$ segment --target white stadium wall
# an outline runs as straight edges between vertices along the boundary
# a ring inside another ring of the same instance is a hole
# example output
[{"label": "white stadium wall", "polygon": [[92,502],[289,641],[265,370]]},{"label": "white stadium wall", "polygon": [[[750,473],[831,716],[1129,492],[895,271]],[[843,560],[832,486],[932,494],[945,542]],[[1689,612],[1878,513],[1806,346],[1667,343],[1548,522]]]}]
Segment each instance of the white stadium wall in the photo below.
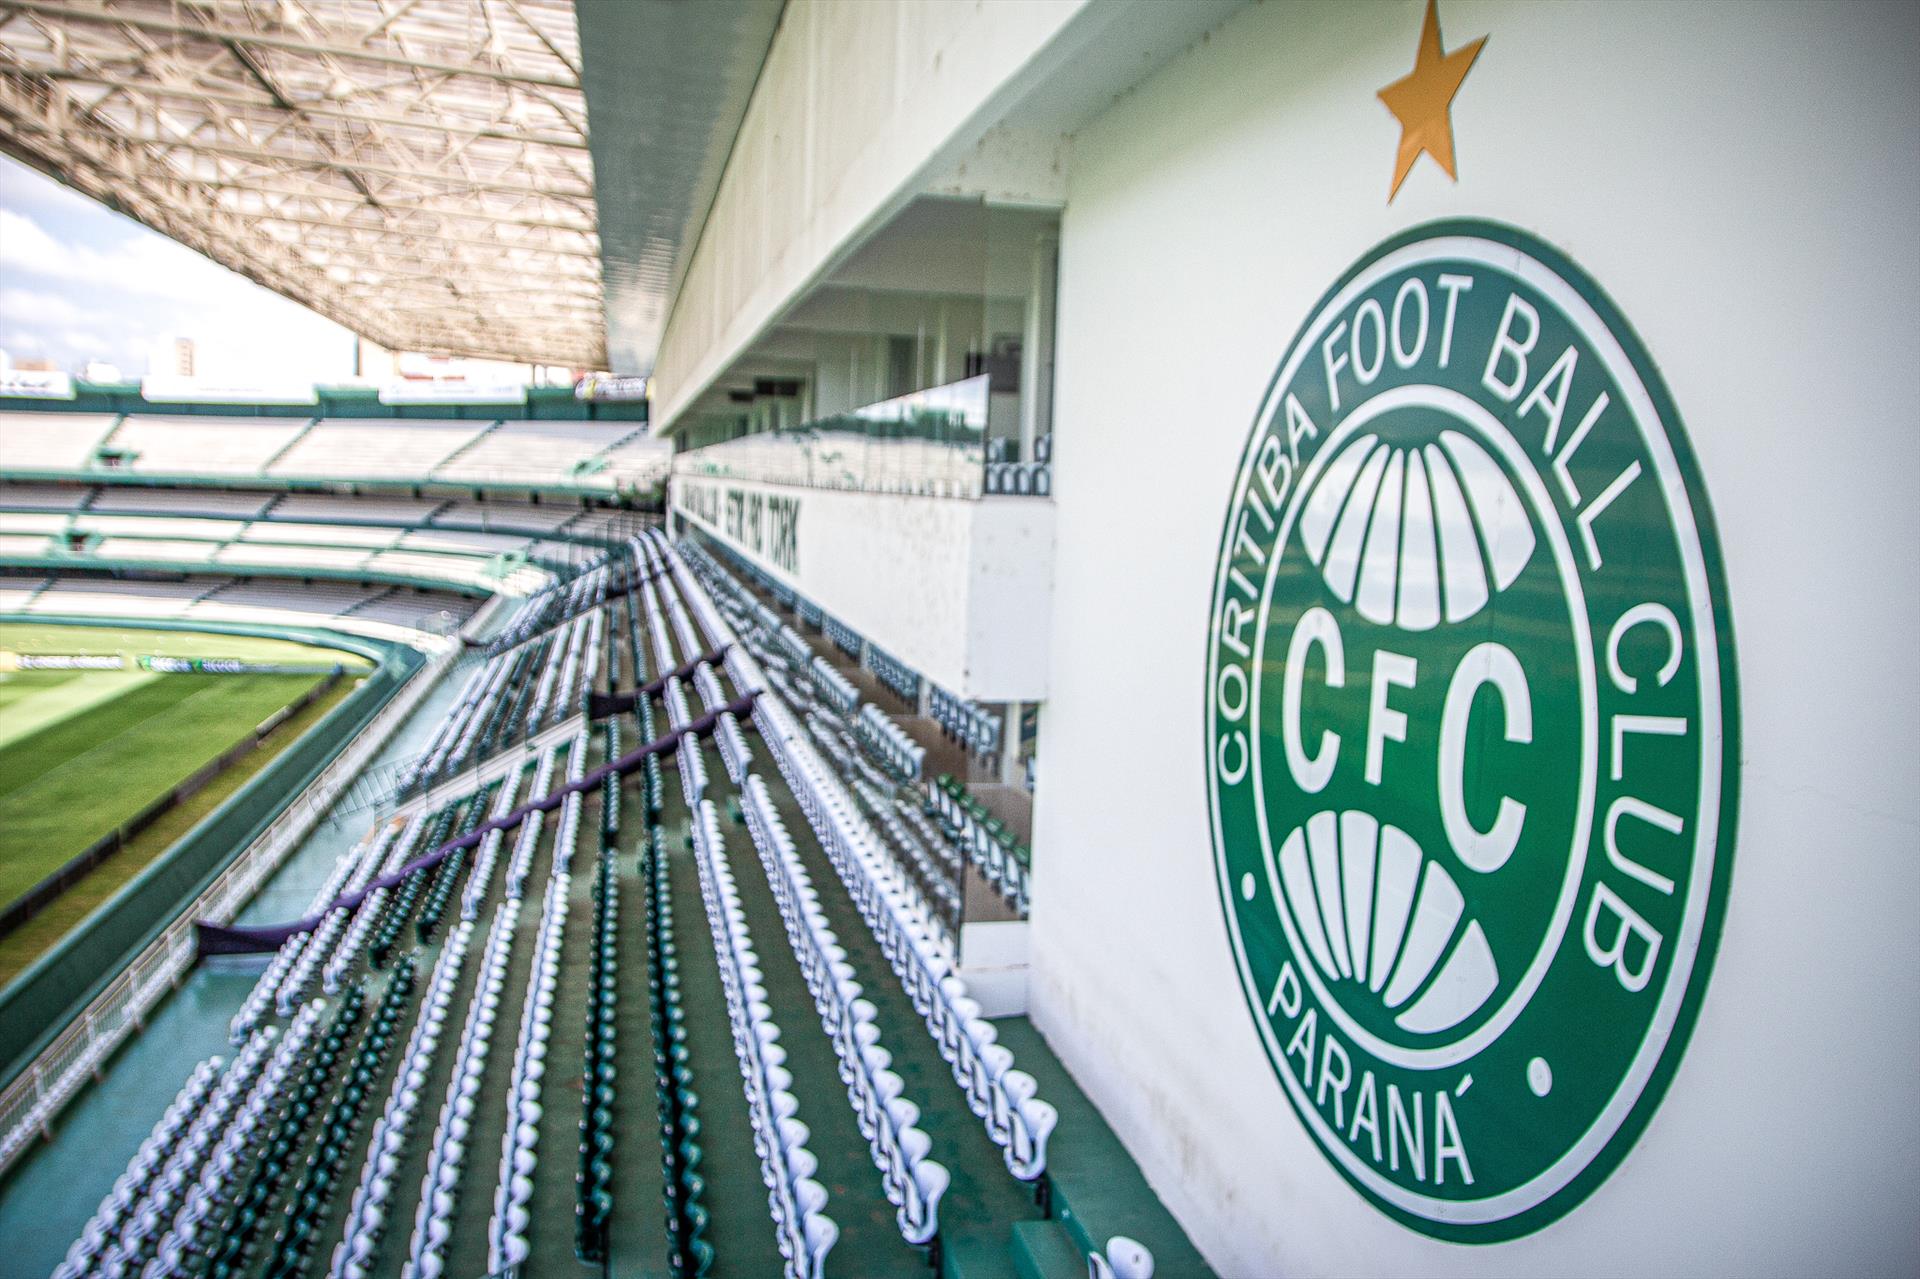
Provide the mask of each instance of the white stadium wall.
[{"label": "white stadium wall", "polygon": [[[1444,46],[1488,40],[1452,105],[1458,184],[1424,156],[1388,202],[1399,128],[1375,94],[1412,67],[1424,5],[1254,6],[1137,87],[1076,136],[1061,245],[1052,655],[1037,794],[1032,1013],[1211,1261],[1225,1274],[1773,1274],[1910,1272],[1920,1251],[1912,1197],[1920,1179],[1920,1025],[1913,984],[1920,967],[1920,798],[1914,756],[1919,450],[1914,414],[1920,172],[1912,149],[1920,11],[1910,6],[1533,4],[1442,0]],[[1673,1081],[1637,1142],[1584,1203],[1523,1238],[1475,1245],[1444,1242],[1393,1220],[1348,1186],[1290,1106],[1243,996],[1213,864],[1204,708],[1214,572],[1235,474],[1266,387],[1318,299],[1383,240],[1444,217],[1496,220],[1556,247],[1604,288],[1655,362],[1673,398],[1718,528],[1739,676],[1738,830],[1719,952]]]},{"label": "white stadium wall", "polygon": [[1046,695],[1053,505],[1026,497],[987,497],[975,500],[891,495],[681,476],[673,481],[674,512],[749,557],[755,564],[942,688],[977,701],[1039,701]]}]

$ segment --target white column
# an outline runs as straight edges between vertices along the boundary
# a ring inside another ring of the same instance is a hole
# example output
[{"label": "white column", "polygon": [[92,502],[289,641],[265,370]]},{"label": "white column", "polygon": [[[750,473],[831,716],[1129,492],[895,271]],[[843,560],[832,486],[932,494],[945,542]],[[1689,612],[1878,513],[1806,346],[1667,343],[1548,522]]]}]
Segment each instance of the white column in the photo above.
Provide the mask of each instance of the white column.
[{"label": "white column", "polygon": [[1018,701],[1009,701],[1003,707],[1001,748],[999,762],[1000,783],[1018,788],[1021,782],[1019,767],[1019,725],[1024,703]]},{"label": "white column", "polygon": [[1033,462],[1034,440],[1050,431],[1057,262],[1057,241],[1053,235],[1047,234],[1036,237],[1030,259],[1030,278],[1022,348],[1020,443],[1022,461]]}]

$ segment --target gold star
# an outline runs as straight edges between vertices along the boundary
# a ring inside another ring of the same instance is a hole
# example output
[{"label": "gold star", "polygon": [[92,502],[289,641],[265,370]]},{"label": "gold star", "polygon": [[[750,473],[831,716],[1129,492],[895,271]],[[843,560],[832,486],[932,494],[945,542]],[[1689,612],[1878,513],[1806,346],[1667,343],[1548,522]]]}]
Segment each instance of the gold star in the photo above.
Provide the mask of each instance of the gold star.
[{"label": "gold star", "polygon": [[1421,152],[1428,154],[1457,182],[1449,107],[1485,42],[1484,36],[1450,53],[1442,52],[1437,14],[1437,0],[1429,0],[1413,72],[1378,92],[1378,96],[1403,126],[1389,201],[1393,199]]}]

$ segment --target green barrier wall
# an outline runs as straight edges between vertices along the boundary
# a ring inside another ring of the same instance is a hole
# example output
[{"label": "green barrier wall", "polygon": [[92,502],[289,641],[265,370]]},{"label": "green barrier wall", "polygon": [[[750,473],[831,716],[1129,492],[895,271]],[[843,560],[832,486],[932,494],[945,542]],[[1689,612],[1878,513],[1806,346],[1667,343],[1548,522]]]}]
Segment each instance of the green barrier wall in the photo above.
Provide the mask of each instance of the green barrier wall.
[{"label": "green barrier wall", "polygon": [[[425,657],[407,646],[385,646],[379,665],[356,690],[242,788],[79,925],[70,935],[0,992],[0,1082],[9,1081],[146,946],[161,933],[320,772],[425,664]],[[364,652],[372,645],[362,640],[351,647]]]}]

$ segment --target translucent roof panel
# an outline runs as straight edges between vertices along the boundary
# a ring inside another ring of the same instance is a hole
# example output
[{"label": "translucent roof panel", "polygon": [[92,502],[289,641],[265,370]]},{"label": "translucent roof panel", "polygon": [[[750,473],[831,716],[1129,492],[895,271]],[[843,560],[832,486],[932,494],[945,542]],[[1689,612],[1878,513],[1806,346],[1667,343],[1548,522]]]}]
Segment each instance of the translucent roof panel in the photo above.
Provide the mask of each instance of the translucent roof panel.
[{"label": "translucent roof panel", "polygon": [[11,150],[50,174],[387,347],[597,369],[606,367],[598,226],[577,29],[572,0],[329,0],[324,4],[286,0],[90,0],[83,4],[24,0],[0,9],[0,119]]}]

